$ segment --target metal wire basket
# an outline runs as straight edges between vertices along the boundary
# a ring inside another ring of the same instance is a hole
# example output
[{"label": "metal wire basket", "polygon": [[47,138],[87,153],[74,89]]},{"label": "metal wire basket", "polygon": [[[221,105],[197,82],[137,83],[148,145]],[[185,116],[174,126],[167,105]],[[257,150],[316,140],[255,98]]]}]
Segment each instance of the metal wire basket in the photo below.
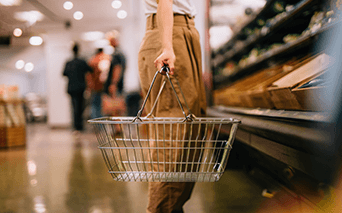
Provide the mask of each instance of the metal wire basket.
[{"label": "metal wire basket", "polygon": [[173,89],[185,117],[155,117],[151,116],[152,112],[155,108],[155,104],[150,113],[145,117],[140,117],[157,75],[163,71],[157,71],[141,109],[136,117],[109,117],[90,120],[89,122],[94,125],[95,132],[99,143],[99,147],[110,173],[114,180],[120,181],[151,182],[213,182],[218,181],[224,172],[237,129],[240,121],[232,118],[220,118],[196,117],[191,114],[186,115],[177,95],[170,77],[167,71],[165,80],[161,87],[155,103],[158,101],[160,94],[168,80],[171,84]]}]

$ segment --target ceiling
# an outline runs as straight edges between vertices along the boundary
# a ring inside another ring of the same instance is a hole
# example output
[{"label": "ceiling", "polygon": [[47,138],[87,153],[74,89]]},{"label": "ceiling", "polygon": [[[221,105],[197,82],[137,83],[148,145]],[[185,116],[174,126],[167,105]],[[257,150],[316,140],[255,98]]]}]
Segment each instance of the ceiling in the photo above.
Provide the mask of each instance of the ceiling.
[{"label": "ceiling", "polygon": [[[42,33],[58,28],[63,27],[76,31],[103,30],[110,30],[114,27],[119,26],[127,21],[117,18],[117,12],[120,10],[124,10],[129,13],[126,19],[135,14],[130,14],[130,5],[133,0],[122,1],[122,5],[120,9],[115,9],[111,7],[112,0],[100,0],[96,1],[92,0],[69,0],[73,3],[73,7],[70,11],[63,8],[63,3],[67,0],[21,0],[21,4],[18,6],[6,6],[0,5],[0,36],[10,36],[13,34],[13,30],[18,27],[23,30],[23,36],[30,36]],[[26,11],[38,11],[44,15],[43,21],[38,21],[32,25],[27,22],[19,21],[14,18],[16,12],[23,12]],[[73,13],[80,10],[84,15],[83,19],[79,20],[75,20],[73,17]],[[7,0],[7,2],[14,1],[12,0]]]}]

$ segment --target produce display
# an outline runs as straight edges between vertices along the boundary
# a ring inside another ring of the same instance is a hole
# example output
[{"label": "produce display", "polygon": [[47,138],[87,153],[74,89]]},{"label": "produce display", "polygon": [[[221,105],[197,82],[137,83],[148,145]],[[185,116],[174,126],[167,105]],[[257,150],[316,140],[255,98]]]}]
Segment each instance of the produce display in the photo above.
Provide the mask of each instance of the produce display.
[{"label": "produce display", "polygon": [[[284,36],[273,43],[268,42],[268,37],[275,37],[268,34],[277,34],[278,31],[282,29],[281,24],[293,16],[301,12],[304,13],[308,12],[300,10],[308,0],[301,0],[290,4],[285,1],[275,1],[273,5],[269,10],[273,10],[273,12],[278,14],[265,20],[264,16],[258,17],[254,20],[255,24],[249,25],[242,29],[240,33],[244,35],[246,39],[231,41],[233,46],[225,53],[225,59],[219,61],[226,61],[224,66],[215,70],[214,75],[219,75],[228,76],[250,65],[262,60],[266,56],[271,55],[282,48],[286,50],[286,45],[290,45],[294,42],[312,36],[319,32],[319,30],[326,26],[328,27],[335,24],[338,18],[336,14],[338,14],[337,10],[342,7],[339,0],[335,0],[323,7],[319,7],[316,11],[312,11],[309,15],[312,14],[308,23],[304,29],[298,28],[299,32],[291,33],[286,34],[286,29],[284,35]],[[292,21],[296,21],[295,17]],[[247,49],[249,52],[245,53]],[[298,19],[303,19],[299,17]]]}]

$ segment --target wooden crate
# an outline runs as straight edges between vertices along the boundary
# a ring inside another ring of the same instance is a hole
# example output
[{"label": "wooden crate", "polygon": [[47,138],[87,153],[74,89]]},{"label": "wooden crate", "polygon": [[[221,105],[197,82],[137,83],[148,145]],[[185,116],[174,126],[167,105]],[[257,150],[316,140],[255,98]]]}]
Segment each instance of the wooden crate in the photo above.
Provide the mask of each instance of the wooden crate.
[{"label": "wooden crate", "polygon": [[7,147],[22,146],[26,145],[26,130],[25,126],[22,126],[18,127],[0,127],[0,147]]},{"label": "wooden crate", "polygon": [[281,69],[279,71],[269,78],[261,82],[256,86],[250,89],[248,92],[252,107],[257,108],[266,108],[270,109],[275,108],[275,107],[271,99],[271,95],[269,91],[266,89],[269,87],[276,81],[293,71],[308,62],[314,58],[314,57],[308,55],[302,58],[294,60],[291,60],[287,62],[277,69]]},{"label": "wooden crate", "polygon": [[318,75],[322,74],[331,64],[331,58],[327,55],[323,53],[319,55],[290,73],[281,78],[273,83],[271,87],[267,88],[268,91],[271,97],[271,99],[276,109],[302,110],[314,110],[314,108],[310,108],[308,104],[303,106],[303,92],[299,90],[297,96],[293,92],[297,87],[309,81]]},{"label": "wooden crate", "polygon": [[274,105],[271,99],[271,95],[269,93],[266,89],[260,89],[258,90],[254,90],[249,92],[249,97],[251,101],[252,106],[255,108],[263,108],[270,109],[274,108]]},{"label": "wooden crate", "polygon": [[7,146],[6,139],[6,127],[0,127],[0,148],[3,148]]},{"label": "wooden crate", "polygon": [[249,95],[251,89],[256,88],[261,84],[276,75],[280,72],[282,72],[281,67],[283,66],[279,66],[269,69],[261,70],[254,74],[240,80],[228,87],[220,90],[214,91],[214,103],[218,105],[234,106],[243,107],[253,107],[252,101]]},{"label": "wooden crate", "polygon": [[308,82],[317,78],[322,77],[323,73],[322,73],[318,75],[309,80],[302,83],[302,84],[295,88],[291,90],[292,94],[293,94],[300,105],[300,106],[302,110],[315,111],[323,111],[328,110],[329,105],[326,104],[329,94],[327,94],[328,90],[327,90],[326,86],[319,85],[305,88],[302,88],[302,85],[306,84]]}]

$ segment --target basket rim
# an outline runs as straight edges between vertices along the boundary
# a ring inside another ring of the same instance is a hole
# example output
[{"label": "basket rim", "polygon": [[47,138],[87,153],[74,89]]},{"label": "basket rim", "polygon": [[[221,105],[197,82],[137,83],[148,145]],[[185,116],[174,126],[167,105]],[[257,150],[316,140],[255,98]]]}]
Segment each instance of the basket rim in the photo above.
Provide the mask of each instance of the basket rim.
[{"label": "basket rim", "polygon": [[241,123],[241,121],[237,119],[233,118],[229,118],[207,117],[196,117],[191,121],[186,121],[185,122],[184,117],[151,117],[147,118],[145,117],[141,117],[137,120],[136,117],[130,116],[131,117],[125,116],[120,116],[116,117],[112,116],[109,116],[105,117],[91,119],[86,122],[93,124],[141,124],[148,123],[163,124],[178,123],[207,124],[211,123],[212,124],[230,124],[234,123],[237,124]]}]

